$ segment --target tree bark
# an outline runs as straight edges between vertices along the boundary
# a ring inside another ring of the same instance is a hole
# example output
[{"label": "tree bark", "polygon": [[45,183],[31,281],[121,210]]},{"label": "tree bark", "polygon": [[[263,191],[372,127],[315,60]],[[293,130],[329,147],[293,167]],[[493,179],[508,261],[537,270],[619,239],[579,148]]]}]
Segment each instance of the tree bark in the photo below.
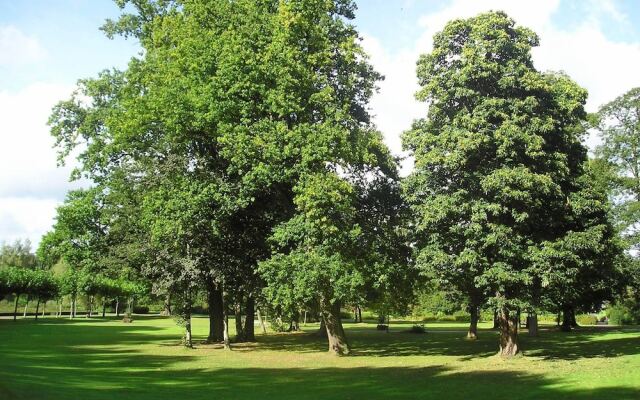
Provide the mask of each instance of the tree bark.
[{"label": "tree bark", "polygon": [[576,320],[575,313],[575,307],[572,306],[571,308],[570,317],[570,322],[572,327],[574,328],[578,328],[579,326]]},{"label": "tree bark", "polygon": [[256,308],[257,313],[257,317],[261,325],[261,327],[264,335],[265,334],[267,333],[265,324],[264,319],[261,315],[260,310],[259,308]]},{"label": "tree bark", "polygon": [[323,318],[325,323],[328,340],[329,353],[337,355],[348,355],[350,351],[346,336],[342,324],[340,314],[340,301],[336,301],[331,304],[325,304],[323,308]]},{"label": "tree bark", "polygon": [[536,311],[532,311],[529,315],[527,319],[528,323],[528,330],[529,336],[535,337],[538,336],[538,319]]},{"label": "tree bark", "polygon": [[496,310],[494,310],[493,317],[493,328],[491,329],[499,329],[500,325],[498,315],[498,311]]},{"label": "tree bark", "polygon": [[38,318],[40,302],[40,298],[38,298],[37,303],[35,314],[35,319],[37,322]]},{"label": "tree bark", "polygon": [[23,312],[23,318],[26,318],[26,316],[28,305],[30,300],[30,296],[27,296],[27,301],[24,307]]},{"label": "tree bark", "polygon": [[105,318],[106,314],[106,302],[103,301],[102,317],[103,318]]},{"label": "tree bark", "polygon": [[473,304],[470,308],[470,323],[466,339],[471,340],[477,340],[478,336],[477,335],[477,328],[479,316],[479,307]]},{"label": "tree bark", "polygon": [[18,304],[20,296],[20,294],[17,294],[16,297],[15,301],[14,310],[13,320],[16,321],[17,319],[17,312]]},{"label": "tree bark", "polygon": [[228,330],[228,317],[224,311],[223,326],[223,337],[224,349],[229,350],[231,350],[231,348]]},{"label": "tree bark", "polygon": [[184,343],[186,347],[191,348],[193,347],[192,337],[191,318],[191,312],[189,311],[185,319],[185,343]]},{"label": "tree bark", "polygon": [[235,320],[236,336],[235,341],[238,342],[245,342],[244,333],[244,328],[242,318],[242,313],[241,304],[239,300],[234,306],[235,316]]},{"label": "tree bark", "polygon": [[360,306],[358,306],[358,312],[359,322],[361,323],[363,322],[362,317],[362,310]]},{"label": "tree bark", "polygon": [[318,331],[316,332],[316,336],[318,336],[322,338],[327,338],[327,331],[325,321],[323,316],[321,313],[320,318],[320,325]]},{"label": "tree bark", "polygon": [[116,316],[118,319],[119,315],[119,311],[120,313],[119,306],[119,298],[116,298],[116,302],[115,307]]},{"label": "tree bark", "polygon": [[572,330],[571,317],[571,306],[567,305],[565,305],[564,307],[563,305],[562,320],[561,331],[565,332],[569,332]]},{"label": "tree bark", "polygon": [[518,321],[516,320],[517,312],[508,310],[505,306],[499,311],[500,339],[500,344],[499,355],[502,357],[511,357],[517,355],[520,351],[518,343]]},{"label": "tree bark", "polygon": [[224,340],[224,320],[222,292],[214,283],[210,282],[208,289],[209,334],[207,341],[210,342],[220,342]]},{"label": "tree bark", "polygon": [[245,312],[246,316],[245,318],[244,337],[246,342],[255,342],[255,299],[251,295],[247,297]]}]

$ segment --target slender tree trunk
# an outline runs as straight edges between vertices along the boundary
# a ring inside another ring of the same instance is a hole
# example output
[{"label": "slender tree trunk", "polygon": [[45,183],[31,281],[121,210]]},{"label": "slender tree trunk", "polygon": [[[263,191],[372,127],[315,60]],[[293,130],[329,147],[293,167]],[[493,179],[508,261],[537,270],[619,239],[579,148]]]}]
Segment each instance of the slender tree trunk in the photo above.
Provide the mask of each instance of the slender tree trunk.
[{"label": "slender tree trunk", "polygon": [[192,335],[191,318],[191,312],[192,311],[188,310],[186,315],[185,322],[185,341],[184,345],[189,348],[193,347]]},{"label": "slender tree trunk", "polygon": [[342,324],[340,316],[340,301],[336,301],[332,304],[324,304],[323,310],[323,315],[325,323],[328,340],[329,352],[336,355],[348,355],[350,351],[346,336]]},{"label": "slender tree trunk", "polygon": [[517,355],[520,351],[518,343],[518,329],[517,312],[508,310],[505,306],[499,311],[500,337],[500,346],[499,355],[503,357],[511,357]]},{"label": "slender tree trunk", "polygon": [[477,340],[478,336],[477,335],[477,328],[479,316],[479,310],[478,306],[474,305],[471,305],[469,310],[470,312],[470,323],[467,335],[467,339],[470,340]]},{"label": "slender tree trunk", "polygon": [[224,315],[223,320],[223,337],[224,349],[229,350],[231,350],[230,340],[229,338],[228,321],[228,317],[226,311],[223,311]]},{"label": "slender tree trunk", "polygon": [[261,315],[260,310],[259,308],[256,309],[257,313],[257,317],[261,325],[262,330],[263,334],[265,334],[267,333],[265,324],[264,319]]},{"label": "slender tree trunk", "polygon": [[39,310],[40,302],[40,298],[38,298],[36,308],[35,314],[35,318],[36,322],[38,320]]},{"label": "slender tree trunk", "polygon": [[358,312],[359,322],[361,323],[363,322],[362,317],[362,310],[360,306],[358,306]]},{"label": "slender tree trunk", "polygon": [[250,342],[255,342],[255,299],[251,295],[247,297],[245,312],[246,316],[245,321],[244,333],[245,341]]},{"label": "slender tree trunk", "polygon": [[498,329],[500,328],[500,324],[498,316],[498,312],[497,309],[495,309],[493,315],[493,328],[491,329]]},{"label": "slender tree trunk", "polygon": [[537,312],[534,310],[535,311],[531,311],[527,319],[528,323],[528,330],[529,336],[535,337],[538,336],[538,321]]},{"label": "slender tree trunk", "polygon": [[106,314],[106,302],[104,301],[103,300],[102,316],[102,318],[105,318]]},{"label": "slender tree trunk", "polygon": [[322,338],[327,338],[327,330],[324,318],[322,314],[320,316],[320,325],[318,331],[316,332],[316,336],[318,336]]},{"label": "slender tree trunk", "polygon": [[563,306],[562,314],[562,318],[561,331],[565,332],[569,332],[572,330],[571,319],[571,307],[568,305],[564,305],[566,306]]},{"label": "slender tree trunk", "polygon": [[303,326],[306,326],[307,324],[307,311],[305,308],[304,313]]},{"label": "slender tree trunk", "polygon": [[172,312],[171,311],[171,298],[170,293],[167,293],[167,295],[165,297],[163,305],[163,310],[161,313],[162,316],[171,316]]},{"label": "slender tree trunk", "polygon": [[43,319],[45,316],[45,314],[47,302],[46,300],[43,304],[42,315]]},{"label": "slender tree trunk", "polygon": [[207,341],[210,342],[220,342],[224,340],[224,320],[222,291],[211,281],[208,288],[208,302],[209,324],[209,333]]},{"label": "slender tree trunk", "polygon": [[119,298],[116,298],[116,302],[115,307],[116,317],[119,318],[119,311],[120,313],[119,306]]},{"label": "slender tree trunk", "polygon": [[17,294],[16,296],[14,308],[13,320],[16,321],[17,319],[17,314],[18,304],[20,296],[20,294]]},{"label": "slender tree trunk", "polygon": [[69,319],[72,319],[73,317],[73,309],[74,305],[73,304],[73,296],[70,296],[69,301],[70,299]]},{"label": "slender tree trunk", "polygon": [[23,318],[26,318],[27,310],[30,299],[30,296],[27,296],[27,301],[24,307],[23,312]]},{"label": "slender tree trunk", "polygon": [[59,317],[63,316],[62,315],[62,308],[63,304],[62,297],[59,301],[58,316]]}]

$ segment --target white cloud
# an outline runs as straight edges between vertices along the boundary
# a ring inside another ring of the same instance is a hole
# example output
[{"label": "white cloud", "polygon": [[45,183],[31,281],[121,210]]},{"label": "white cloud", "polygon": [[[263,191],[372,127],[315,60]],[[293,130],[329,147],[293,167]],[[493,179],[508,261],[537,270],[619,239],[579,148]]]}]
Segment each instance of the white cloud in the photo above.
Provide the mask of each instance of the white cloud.
[{"label": "white cloud", "polygon": [[54,141],[46,124],[49,115],[54,104],[70,95],[72,87],[63,85],[36,83],[18,92],[14,93],[0,91],[0,241],[21,238],[29,238],[35,246],[39,241],[40,237],[52,224],[56,206],[64,197],[67,190],[78,185],[68,182],[70,167],[56,168],[56,153],[53,147]]},{"label": "white cloud", "polygon": [[19,66],[39,61],[45,57],[46,53],[44,49],[40,44],[36,38],[28,36],[18,29],[10,25],[6,26],[0,26],[0,66]]},{"label": "white cloud", "polygon": [[[583,22],[568,30],[553,25],[552,17],[560,5],[560,0],[541,0],[534,2],[522,2],[510,0],[453,0],[449,5],[439,10],[421,17],[416,27],[421,33],[411,48],[392,49],[384,48],[376,37],[365,33],[363,45],[370,54],[373,65],[387,78],[380,86],[380,91],[372,100],[372,112],[376,115],[375,122],[383,133],[389,146],[396,154],[400,154],[400,133],[410,128],[413,119],[426,115],[426,105],[418,103],[414,98],[417,87],[415,75],[415,64],[420,54],[429,52],[432,47],[432,36],[441,30],[448,21],[458,18],[467,18],[488,10],[503,10],[521,25],[533,29],[541,37],[541,45],[533,51],[534,62],[540,70],[564,71],[590,92],[586,110],[592,111],[626,91],[640,84],[640,44],[617,42],[606,37],[602,28],[604,17],[618,22],[623,26],[628,23],[626,16],[618,10],[612,1],[594,1],[589,15]],[[410,161],[403,166],[404,175],[411,169]],[[587,141],[590,146],[597,141],[592,137]]]}]

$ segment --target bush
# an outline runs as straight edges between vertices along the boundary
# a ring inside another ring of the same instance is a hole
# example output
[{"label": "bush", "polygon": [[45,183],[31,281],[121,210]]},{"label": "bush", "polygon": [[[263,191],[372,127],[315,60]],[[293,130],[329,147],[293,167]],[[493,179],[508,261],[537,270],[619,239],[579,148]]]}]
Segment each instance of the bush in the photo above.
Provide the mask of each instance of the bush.
[{"label": "bush", "polygon": [[279,318],[275,318],[270,321],[270,325],[271,329],[275,332],[287,332],[289,329],[289,324],[286,323]]},{"label": "bush", "polygon": [[633,323],[633,317],[631,313],[630,309],[624,306],[617,305],[612,307],[607,310],[607,315],[611,324],[616,325],[624,325]]},{"label": "bush", "polygon": [[598,320],[597,316],[588,314],[581,314],[583,315],[578,315],[576,318],[576,322],[580,325],[596,325],[598,321]]},{"label": "bush", "polygon": [[149,307],[147,306],[134,306],[133,309],[133,313],[136,314],[148,314],[149,312]]},{"label": "bush", "polygon": [[378,324],[376,327],[377,330],[384,331],[388,330],[388,325],[384,324]]},{"label": "bush", "polygon": [[425,324],[414,324],[407,332],[409,333],[422,334],[426,333],[426,329],[424,325]]}]

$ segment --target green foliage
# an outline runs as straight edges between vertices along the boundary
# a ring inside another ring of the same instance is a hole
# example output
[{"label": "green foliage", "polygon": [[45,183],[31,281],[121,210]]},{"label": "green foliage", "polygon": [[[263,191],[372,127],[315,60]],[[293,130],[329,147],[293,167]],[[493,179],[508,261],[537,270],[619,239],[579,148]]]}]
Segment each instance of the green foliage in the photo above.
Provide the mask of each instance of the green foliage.
[{"label": "green foliage", "polygon": [[598,317],[596,315],[586,314],[576,315],[576,322],[580,325],[596,325],[598,321]]}]

